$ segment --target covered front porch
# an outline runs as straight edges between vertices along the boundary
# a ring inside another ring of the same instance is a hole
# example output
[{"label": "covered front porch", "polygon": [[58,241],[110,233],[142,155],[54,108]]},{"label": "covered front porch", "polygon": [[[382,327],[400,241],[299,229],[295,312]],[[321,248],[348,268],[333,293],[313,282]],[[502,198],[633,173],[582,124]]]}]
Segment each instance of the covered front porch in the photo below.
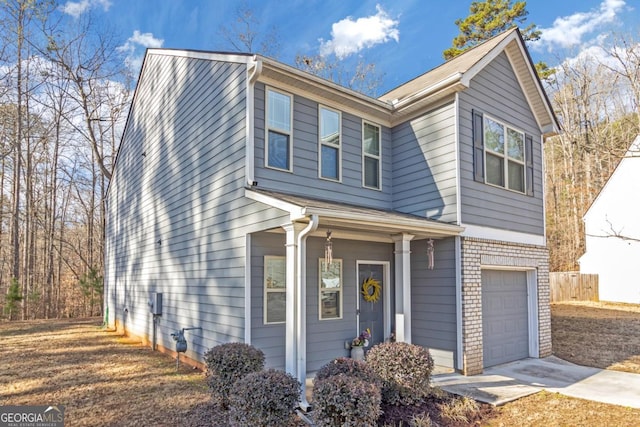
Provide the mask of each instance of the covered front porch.
[{"label": "covered front porch", "polygon": [[[307,376],[335,357],[348,356],[348,343],[366,327],[372,330],[372,344],[394,337],[398,341],[412,342],[412,242],[420,241],[425,250],[420,268],[428,269],[433,260],[433,251],[429,252],[430,243],[460,235],[461,227],[400,213],[325,202],[248,188],[245,195],[252,199],[287,212],[290,219],[277,229],[267,230],[252,238],[252,264],[262,264],[264,278],[256,277],[264,286],[262,297],[262,319],[255,312],[258,304],[252,302],[252,343],[258,346],[274,344],[273,355],[278,353],[278,337],[282,334],[283,342],[281,358],[274,356],[272,360],[284,362],[283,368],[300,380],[304,389]],[[277,267],[284,270],[284,280],[273,280]],[[370,277],[377,285],[362,288]],[[277,300],[284,312],[279,314]],[[251,267],[259,274],[258,265]],[[379,286],[379,295],[373,295]],[[258,337],[271,336],[269,340]],[[255,282],[252,289],[258,291]],[[453,279],[449,286],[455,287]]]}]

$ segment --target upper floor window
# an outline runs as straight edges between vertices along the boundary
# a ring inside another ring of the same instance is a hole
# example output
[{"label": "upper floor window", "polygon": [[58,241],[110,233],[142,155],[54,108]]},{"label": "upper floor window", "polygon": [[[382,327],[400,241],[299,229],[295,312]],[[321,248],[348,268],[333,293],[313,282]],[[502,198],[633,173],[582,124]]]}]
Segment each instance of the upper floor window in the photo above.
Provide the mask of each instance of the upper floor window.
[{"label": "upper floor window", "polygon": [[379,126],[367,122],[363,122],[363,185],[368,188],[381,189],[381,130]]},{"label": "upper floor window", "polygon": [[511,127],[481,113],[473,110],[474,180],[498,186],[529,195],[533,195],[533,139],[531,135],[527,135],[521,131]]},{"label": "upper floor window", "polygon": [[487,183],[507,188],[516,191],[521,192],[525,192],[525,182],[524,173],[525,169],[524,158],[524,133],[511,128],[485,116],[484,126],[486,181]]},{"label": "upper floor window", "polygon": [[292,171],[292,98],[290,95],[269,88],[267,89],[266,116],[266,157],[265,161],[267,167],[290,171]]},{"label": "upper floor window", "polygon": [[320,164],[319,168],[320,172],[320,177],[340,181],[341,145],[341,114],[337,111],[321,106],[319,108],[319,122]]}]

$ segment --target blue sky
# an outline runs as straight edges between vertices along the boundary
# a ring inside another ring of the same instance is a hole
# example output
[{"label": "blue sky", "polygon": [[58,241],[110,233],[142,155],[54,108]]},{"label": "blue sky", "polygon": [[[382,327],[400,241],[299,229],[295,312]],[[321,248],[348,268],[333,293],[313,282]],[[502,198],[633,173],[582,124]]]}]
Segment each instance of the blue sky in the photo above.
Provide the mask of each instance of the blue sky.
[{"label": "blue sky", "polygon": [[[333,54],[347,61],[355,61],[360,56],[375,64],[384,77],[380,94],[442,63],[442,52],[459,32],[454,20],[468,16],[471,0],[428,1],[422,0],[335,1],[331,0],[249,0],[243,3],[256,14],[262,33],[275,27],[281,46],[279,61],[292,64],[296,54]],[[116,28],[123,40],[121,49],[128,55],[133,68],[139,67],[145,47],[158,47],[205,50],[229,50],[220,35],[220,28],[235,18],[237,8],[244,2],[231,0],[74,0],[60,3],[63,12],[76,17],[87,12]],[[634,35],[637,41],[640,37],[640,5],[638,0],[531,0],[526,3],[529,14],[526,24],[535,23],[543,32],[542,40],[529,47],[534,61],[544,60],[551,66],[600,44],[605,44],[617,33]]]}]

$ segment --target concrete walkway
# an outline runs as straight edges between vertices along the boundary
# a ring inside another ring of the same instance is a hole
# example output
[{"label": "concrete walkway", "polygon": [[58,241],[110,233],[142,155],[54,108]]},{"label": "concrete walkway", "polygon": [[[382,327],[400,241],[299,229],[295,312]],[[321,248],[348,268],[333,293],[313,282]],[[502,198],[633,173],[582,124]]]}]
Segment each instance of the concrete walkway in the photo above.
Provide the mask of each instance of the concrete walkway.
[{"label": "concrete walkway", "polygon": [[527,359],[485,369],[484,374],[473,376],[466,376],[456,373],[433,375],[432,383],[451,393],[468,396],[480,401],[498,406],[542,390],[559,393],[567,396],[640,409],[640,374],[626,373],[576,365],[553,356],[541,359]]}]

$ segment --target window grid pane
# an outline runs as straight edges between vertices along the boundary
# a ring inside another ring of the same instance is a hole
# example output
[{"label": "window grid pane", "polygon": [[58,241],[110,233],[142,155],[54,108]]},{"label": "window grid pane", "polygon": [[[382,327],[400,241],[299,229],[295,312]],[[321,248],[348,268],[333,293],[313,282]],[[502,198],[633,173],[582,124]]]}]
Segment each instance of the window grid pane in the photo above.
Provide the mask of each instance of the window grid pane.
[{"label": "window grid pane", "polygon": [[487,183],[504,187],[504,159],[488,152],[486,154],[486,181]]},{"label": "window grid pane", "polygon": [[512,161],[508,161],[508,181],[509,189],[521,192],[524,192],[525,188],[524,183],[524,165]]},{"label": "window grid pane", "polygon": [[325,144],[340,145],[340,116],[337,112],[321,108],[320,111],[320,131],[321,143]]},{"label": "window grid pane", "polygon": [[364,169],[365,173],[364,180],[364,186],[374,188],[379,188],[379,160],[371,157],[364,157]]},{"label": "window grid pane", "polygon": [[286,132],[290,132],[291,128],[290,114],[291,110],[291,101],[289,96],[274,91],[268,90],[268,110],[269,114],[268,121],[268,127]]},{"label": "window grid pane", "polygon": [[285,135],[274,131],[269,131],[268,136],[268,166],[280,169],[289,170],[289,135]]},{"label": "window grid pane", "polygon": [[365,153],[374,156],[380,156],[380,132],[378,127],[367,123],[364,124],[363,148]]},{"label": "window grid pane", "polygon": [[336,147],[322,145],[321,150],[322,159],[321,164],[321,176],[324,178],[328,178],[338,180],[339,178],[338,172],[339,166],[339,151]]},{"label": "window grid pane", "polygon": [[524,136],[522,133],[509,128],[507,128],[507,150],[508,156],[512,159],[514,159],[524,163]]}]

